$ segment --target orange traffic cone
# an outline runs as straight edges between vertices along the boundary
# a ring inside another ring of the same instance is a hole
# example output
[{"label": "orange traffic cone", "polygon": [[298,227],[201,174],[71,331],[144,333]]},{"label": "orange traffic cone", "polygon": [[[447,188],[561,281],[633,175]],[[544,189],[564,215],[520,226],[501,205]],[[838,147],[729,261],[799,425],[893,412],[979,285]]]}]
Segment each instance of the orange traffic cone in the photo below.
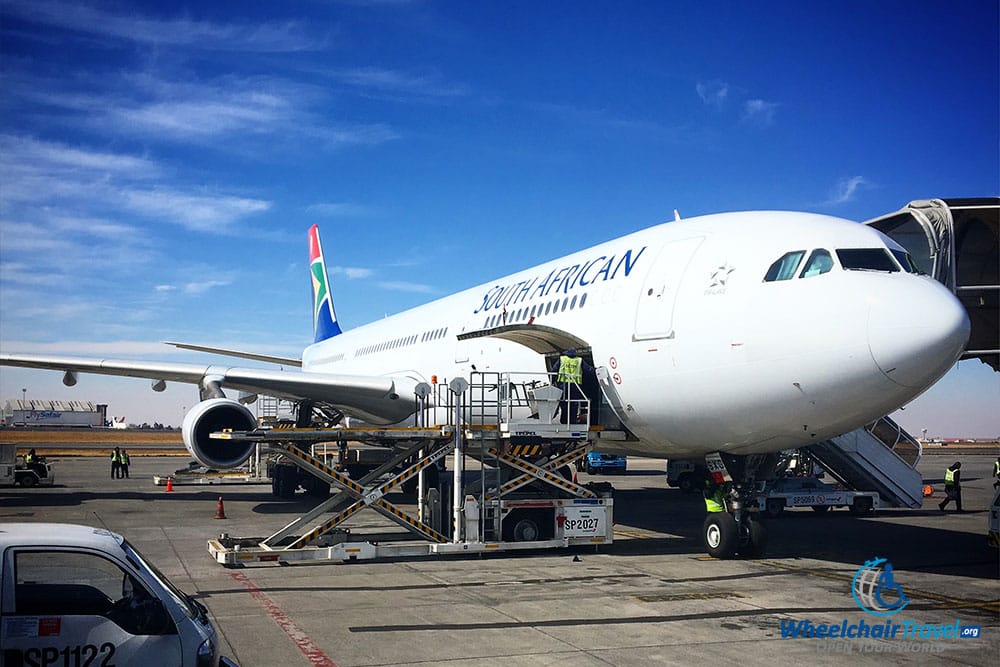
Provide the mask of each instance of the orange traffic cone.
[{"label": "orange traffic cone", "polygon": [[929,485],[925,485],[923,488],[923,495],[924,497],[928,497],[932,495],[933,493],[933,488]]},{"label": "orange traffic cone", "polygon": [[223,498],[220,496],[218,501],[215,519],[226,519],[223,501]]},{"label": "orange traffic cone", "polygon": [[168,477],[165,492],[173,492],[173,486],[172,477]]}]

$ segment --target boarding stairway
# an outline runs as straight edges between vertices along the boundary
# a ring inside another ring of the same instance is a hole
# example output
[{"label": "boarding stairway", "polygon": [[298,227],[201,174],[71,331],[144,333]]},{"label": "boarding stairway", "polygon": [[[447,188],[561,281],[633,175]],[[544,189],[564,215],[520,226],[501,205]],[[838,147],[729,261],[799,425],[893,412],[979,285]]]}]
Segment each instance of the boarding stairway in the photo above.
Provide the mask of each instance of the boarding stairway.
[{"label": "boarding stairway", "polygon": [[887,416],[867,426],[803,448],[840,482],[852,490],[877,492],[884,503],[891,506],[917,508],[922,504],[922,478],[916,467],[920,460],[922,452],[920,443]]}]

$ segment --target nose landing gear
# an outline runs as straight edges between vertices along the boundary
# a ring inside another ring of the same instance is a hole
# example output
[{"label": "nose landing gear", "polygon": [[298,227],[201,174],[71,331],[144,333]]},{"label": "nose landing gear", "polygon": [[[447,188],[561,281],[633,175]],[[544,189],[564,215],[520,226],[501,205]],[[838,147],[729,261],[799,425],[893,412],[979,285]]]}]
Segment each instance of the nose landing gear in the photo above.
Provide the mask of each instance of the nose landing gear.
[{"label": "nose landing gear", "polygon": [[709,512],[704,522],[702,534],[707,553],[714,558],[728,559],[738,555],[748,558],[762,558],[766,554],[767,542],[767,531],[765,526],[758,518],[756,479],[758,472],[772,470],[774,466],[774,455],[759,455],[737,456],[714,453],[706,457],[706,464],[714,482],[723,485],[726,511]]}]

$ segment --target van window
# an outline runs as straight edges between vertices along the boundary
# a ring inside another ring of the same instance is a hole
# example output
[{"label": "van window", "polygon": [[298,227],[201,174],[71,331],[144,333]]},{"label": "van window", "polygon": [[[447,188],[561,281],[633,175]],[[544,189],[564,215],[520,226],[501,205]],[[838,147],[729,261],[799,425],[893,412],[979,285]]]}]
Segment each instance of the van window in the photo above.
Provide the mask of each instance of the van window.
[{"label": "van window", "polygon": [[771,265],[765,276],[764,281],[768,282],[786,280],[793,278],[805,252],[806,251],[793,251],[785,254]]},{"label": "van window", "polygon": [[61,551],[22,551],[15,554],[15,613],[19,615],[86,616],[104,617],[132,635],[165,635],[178,633],[176,627],[162,603],[129,573],[110,560],[91,552]]},{"label": "van window", "polygon": [[814,276],[829,272],[834,265],[831,255],[826,249],[817,249],[812,252],[803,269],[800,278],[805,278]]}]

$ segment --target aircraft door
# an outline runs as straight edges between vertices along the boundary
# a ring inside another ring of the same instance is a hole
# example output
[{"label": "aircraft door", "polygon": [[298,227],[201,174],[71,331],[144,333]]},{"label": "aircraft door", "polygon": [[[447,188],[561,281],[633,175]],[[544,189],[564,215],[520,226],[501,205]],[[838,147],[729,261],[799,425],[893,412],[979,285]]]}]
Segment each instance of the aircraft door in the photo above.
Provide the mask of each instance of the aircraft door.
[{"label": "aircraft door", "polygon": [[661,250],[646,276],[639,297],[636,313],[633,340],[647,340],[673,337],[673,312],[678,291],[684,274],[688,265],[705,237],[697,237],[668,243]]}]

